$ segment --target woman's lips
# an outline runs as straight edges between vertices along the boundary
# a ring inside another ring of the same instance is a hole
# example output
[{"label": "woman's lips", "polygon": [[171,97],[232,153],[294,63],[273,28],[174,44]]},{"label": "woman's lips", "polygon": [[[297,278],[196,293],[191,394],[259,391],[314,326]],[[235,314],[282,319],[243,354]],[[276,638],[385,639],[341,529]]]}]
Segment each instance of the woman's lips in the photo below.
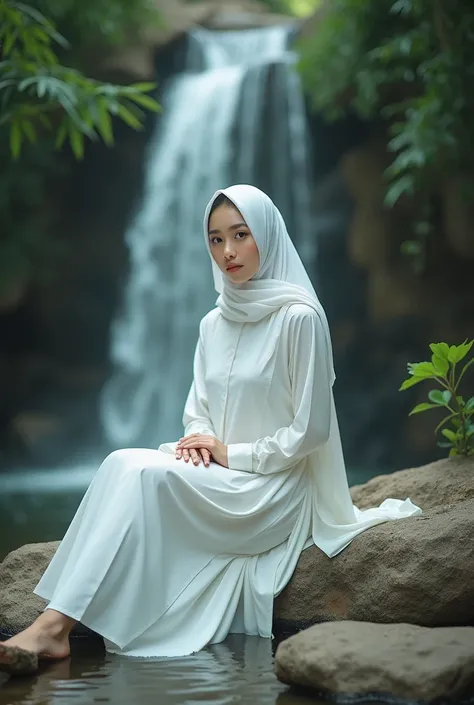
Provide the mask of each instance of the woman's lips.
[{"label": "woman's lips", "polygon": [[237,265],[226,268],[226,271],[231,272],[236,271],[236,270],[241,268],[243,266],[241,265]]}]

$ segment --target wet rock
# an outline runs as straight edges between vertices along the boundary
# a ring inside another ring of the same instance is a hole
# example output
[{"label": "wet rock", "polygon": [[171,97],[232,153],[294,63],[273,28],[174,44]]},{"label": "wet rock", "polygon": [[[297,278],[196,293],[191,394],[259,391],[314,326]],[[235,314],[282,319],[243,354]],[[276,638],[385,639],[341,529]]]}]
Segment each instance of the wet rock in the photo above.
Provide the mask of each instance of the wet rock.
[{"label": "wet rock", "polygon": [[317,625],[286,640],[279,645],[276,654],[276,675],[283,683],[301,686],[325,693],[363,696],[375,694],[387,694],[413,700],[431,701],[442,696],[450,698],[464,696],[474,691],[474,627],[465,627],[429,629],[408,624],[386,625],[347,621]]},{"label": "wet rock", "polygon": [[[46,601],[33,594],[33,590],[49,564],[60,542],[46,542],[48,543],[27,544],[10,553],[0,565],[0,638],[17,633],[31,624],[40,614],[46,605]],[[98,636],[83,625],[77,625],[72,632],[72,636]]]}]

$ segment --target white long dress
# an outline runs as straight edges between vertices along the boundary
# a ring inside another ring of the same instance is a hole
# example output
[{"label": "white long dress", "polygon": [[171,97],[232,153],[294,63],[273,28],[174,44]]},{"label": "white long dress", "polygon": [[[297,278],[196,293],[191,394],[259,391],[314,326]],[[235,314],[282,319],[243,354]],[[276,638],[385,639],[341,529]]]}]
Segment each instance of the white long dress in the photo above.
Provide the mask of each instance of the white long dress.
[{"label": "white long dress", "polygon": [[194,379],[184,410],[185,435],[194,432],[214,434],[228,446],[229,469],[212,462],[208,468],[175,459],[175,443],[163,444],[159,449],[125,449],[112,452],[101,465],[48,569],[34,591],[50,602],[48,606],[70,616],[101,634],[109,651],[130,656],[176,656],[190,654],[235,632],[271,637],[273,598],[287,585],[302,550],[314,541],[329,555],[335,555],[361,531],[377,523],[421,512],[409,501],[389,500],[376,510],[361,512],[352,506],[346,480],[336,475],[333,487],[324,487],[318,500],[314,465],[306,461],[321,449],[339,450],[340,444],[322,330],[317,315],[308,307],[299,303],[271,315],[281,316],[281,333],[273,361],[261,359],[259,341],[265,333],[266,319],[253,323],[238,323],[225,319],[216,307],[202,319],[194,366]]}]

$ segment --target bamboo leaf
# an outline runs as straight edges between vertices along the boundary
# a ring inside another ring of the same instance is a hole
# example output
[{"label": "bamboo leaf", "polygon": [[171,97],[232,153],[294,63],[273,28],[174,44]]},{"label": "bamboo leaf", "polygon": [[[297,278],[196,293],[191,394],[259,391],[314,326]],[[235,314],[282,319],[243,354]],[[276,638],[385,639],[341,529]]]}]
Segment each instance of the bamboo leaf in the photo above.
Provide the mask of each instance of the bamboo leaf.
[{"label": "bamboo leaf", "polygon": [[107,108],[107,104],[103,99],[99,104],[99,108],[98,129],[100,134],[104,140],[105,144],[109,145],[113,144],[114,140],[113,133],[112,120],[109,112]]},{"label": "bamboo leaf", "polygon": [[60,149],[64,143],[68,135],[68,120],[63,120],[59,126],[56,136],[55,145],[55,149]]},{"label": "bamboo leaf", "polygon": [[31,121],[27,119],[23,119],[21,122],[21,127],[24,133],[30,142],[30,143],[34,143],[36,141],[37,137],[34,127]]},{"label": "bamboo leaf", "polygon": [[21,151],[22,139],[22,135],[20,125],[17,121],[13,121],[11,125],[10,130],[10,149],[13,157],[16,159],[19,157]]},{"label": "bamboo leaf", "polygon": [[143,128],[142,124],[138,118],[126,107],[122,104],[119,104],[117,112],[119,117],[128,125],[134,129],[139,130]]},{"label": "bamboo leaf", "polygon": [[5,57],[9,56],[15,43],[18,36],[18,31],[14,30],[9,34],[7,35],[5,40],[3,44],[3,54]]},{"label": "bamboo leaf", "polygon": [[160,104],[153,98],[147,95],[137,94],[129,95],[129,99],[133,101],[139,105],[153,112],[160,112],[161,108]]},{"label": "bamboo leaf", "polygon": [[389,188],[384,199],[385,204],[391,207],[395,205],[395,204],[403,194],[413,194],[414,190],[414,178],[412,174],[406,174],[396,180]]},{"label": "bamboo leaf", "polygon": [[141,82],[137,83],[134,83],[127,87],[127,88],[132,90],[134,91],[138,91],[144,93],[148,93],[156,89],[156,83],[148,82]]},{"label": "bamboo leaf", "polygon": [[84,135],[73,123],[69,123],[69,139],[73,152],[78,160],[82,160],[84,153]]}]

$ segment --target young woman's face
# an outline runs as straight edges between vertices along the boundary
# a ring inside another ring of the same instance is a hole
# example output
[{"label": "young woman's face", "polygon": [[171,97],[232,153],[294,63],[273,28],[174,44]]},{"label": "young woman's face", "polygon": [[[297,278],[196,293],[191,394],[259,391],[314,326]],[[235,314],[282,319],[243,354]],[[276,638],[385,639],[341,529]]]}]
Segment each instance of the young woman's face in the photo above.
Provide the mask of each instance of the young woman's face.
[{"label": "young woman's face", "polygon": [[244,283],[253,277],[258,272],[260,261],[258,249],[254,239],[240,212],[233,206],[229,204],[222,204],[214,210],[209,219],[209,243],[212,256],[217,265],[223,273],[227,277],[234,283]]}]

